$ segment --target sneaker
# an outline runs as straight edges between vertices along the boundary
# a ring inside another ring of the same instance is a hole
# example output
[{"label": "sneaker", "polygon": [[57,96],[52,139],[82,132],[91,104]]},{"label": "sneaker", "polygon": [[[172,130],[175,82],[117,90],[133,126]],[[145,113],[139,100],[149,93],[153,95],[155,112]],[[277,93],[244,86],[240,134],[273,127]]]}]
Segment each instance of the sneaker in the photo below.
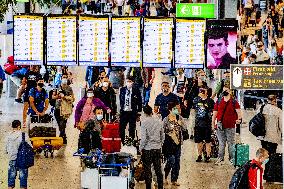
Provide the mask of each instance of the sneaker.
[{"label": "sneaker", "polygon": [[176,182],[172,182],[172,185],[175,186],[180,186],[180,183],[179,183],[175,181]]},{"label": "sneaker", "polygon": [[210,156],[206,156],[205,158],[205,162],[208,163],[210,162]]},{"label": "sneaker", "polygon": [[23,103],[21,98],[17,98],[19,99],[15,99],[15,102],[19,103]]},{"label": "sneaker", "polygon": [[196,161],[197,162],[202,162],[202,157],[203,156],[199,155]]},{"label": "sneaker", "polygon": [[215,161],[215,165],[223,165],[224,164],[224,160],[223,160],[219,158],[218,158],[216,162]]},{"label": "sneaker", "polygon": [[0,111],[0,115],[2,115],[2,111]]}]

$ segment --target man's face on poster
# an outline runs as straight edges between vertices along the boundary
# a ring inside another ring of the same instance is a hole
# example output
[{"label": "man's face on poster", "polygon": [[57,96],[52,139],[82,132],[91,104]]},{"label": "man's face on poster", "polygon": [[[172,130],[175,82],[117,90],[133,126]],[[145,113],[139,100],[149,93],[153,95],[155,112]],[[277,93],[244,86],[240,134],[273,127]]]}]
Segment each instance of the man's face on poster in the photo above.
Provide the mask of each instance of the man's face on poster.
[{"label": "man's face on poster", "polygon": [[221,38],[217,39],[208,39],[208,48],[211,55],[214,59],[221,59],[227,52],[228,42],[225,41],[224,38]]}]

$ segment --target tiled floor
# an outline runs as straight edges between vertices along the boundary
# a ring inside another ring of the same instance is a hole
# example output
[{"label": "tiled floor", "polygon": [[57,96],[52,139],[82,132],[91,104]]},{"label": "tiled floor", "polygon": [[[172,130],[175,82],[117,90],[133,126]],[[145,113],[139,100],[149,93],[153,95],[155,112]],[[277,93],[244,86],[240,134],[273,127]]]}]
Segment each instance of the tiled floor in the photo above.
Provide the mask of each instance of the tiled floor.
[{"label": "tiled floor", "polygon": [[[78,158],[72,156],[76,149],[79,132],[73,128],[73,116],[68,123],[67,131],[68,141],[68,145],[57,152],[56,153],[54,158],[46,158],[42,155],[37,155],[35,166],[29,170],[29,189],[80,189],[80,162]],[[207,164],[205,163],[195,163],[196,153],[196,147],[192,141],[186,141],[183,146],[182,151],[182,156],[180,176],[179,182],[181,183],[181,187],[173,187],[171,188],[186,189],[224,189],[228,188],[229,181],[234,171],[234,168],[228,164],[223,166],[215,166],[213,162]],[[13,119],[21,119],[22,105],[16,104],[13,103],[13,99],[2,98],[0,101],[0,108],[3,112],[3,115],[0,115],[0,183],[0,189],[7,188],[7,158],[4,152],[4,138],[6,134],[10,129],[10,124]],[[260,144],[249,132],[245,124],[242,130],[242,141],[250,145],[250,152],[251,158]],[[279,189],[283,187],[280,185],[265,185],[265,189]],[[253,116],[253,112],[244,112],[246,122]],[[159,93],[159,84],[156,85],[152,94],[155,96]],[[144,189],[145,185],[142,183],[138,183],[135,189]],[[78,74],[76,79],[81,81],[82,75]],[[75,88],[79,89],[79,85],[75,85]],[[159,81],[162,79],[158,77],[157,80]],[[165,188],[168,189],[172,187],[168,186]]]}]

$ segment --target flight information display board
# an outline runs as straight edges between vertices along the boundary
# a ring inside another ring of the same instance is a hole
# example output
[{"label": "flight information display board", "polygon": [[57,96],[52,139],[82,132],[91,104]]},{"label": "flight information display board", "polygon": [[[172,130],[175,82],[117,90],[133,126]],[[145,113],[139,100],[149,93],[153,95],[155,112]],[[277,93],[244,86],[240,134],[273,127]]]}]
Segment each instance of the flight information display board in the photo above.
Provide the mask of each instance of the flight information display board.
[{"label": "flight information display board", "polygon": [[204,46],[204,34],[206,27],[206,21],[204,20],[194,20],[180,19],[176,19],[176,28],[175,51],[175,67],[178,68],[203,68],[204,66],[205,59]]},{"label": "flight information display board", "polygon": [[14,16],[14,27],[13,40],[14,46],[13,44],[14,63],[17,65],[42,65],[44,62],[44,48],[43,42],[44,44],[43,35],[43,17],[41,16],[25,15],[17,15],[19,16]]},{"label": "flight information display board", "polygon": [[46,38],[47,44],[47,65],[64,65],[68,66],[77,65],[77,61],[76,34],[76,16],[49,16],[51,17],[47,17],[47,34]]},{"label": "flight information display board", "polygon": [[155,18],[145,18],[144,21],[144,30],[143,53],[143,66],[146,67],[171,67],[171,63],[173,58],[172,46],[173,46],[172,36],[173,26],[173,19],[171,18],[161,18],[163,19]]},{"label": "flight information display board", "polygon": [[108,17],[94,17],[80,16],[79,19],[79,65],[96,66],[108,66],[108,52],[109,48],[108,41],[108,34],[109,36],[108,27],[109,23],[108,22]]},{"label": "flight information display board", "polygon": [[141,56],[141,40],[140,36],[141,18],[139,17],[116,17],[112,18],[112,24],[111,49],[111,65],[114,66],[137,67],[140,67],[142,63]]}]

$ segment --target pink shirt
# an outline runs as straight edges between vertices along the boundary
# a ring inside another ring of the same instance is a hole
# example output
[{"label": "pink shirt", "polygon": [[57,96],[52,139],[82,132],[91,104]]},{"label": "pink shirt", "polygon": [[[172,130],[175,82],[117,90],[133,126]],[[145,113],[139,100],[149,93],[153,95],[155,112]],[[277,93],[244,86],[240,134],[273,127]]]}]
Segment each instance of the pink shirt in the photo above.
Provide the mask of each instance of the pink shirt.
[{"label": "pink shirt", "polygon": [[94,118],[94,115],[93,110],[94,110],[96,106],[92,103],[92,101],[87,100],[83,108],[82,115],[80,119],[80,121],[86,122],[87,121]]}]

